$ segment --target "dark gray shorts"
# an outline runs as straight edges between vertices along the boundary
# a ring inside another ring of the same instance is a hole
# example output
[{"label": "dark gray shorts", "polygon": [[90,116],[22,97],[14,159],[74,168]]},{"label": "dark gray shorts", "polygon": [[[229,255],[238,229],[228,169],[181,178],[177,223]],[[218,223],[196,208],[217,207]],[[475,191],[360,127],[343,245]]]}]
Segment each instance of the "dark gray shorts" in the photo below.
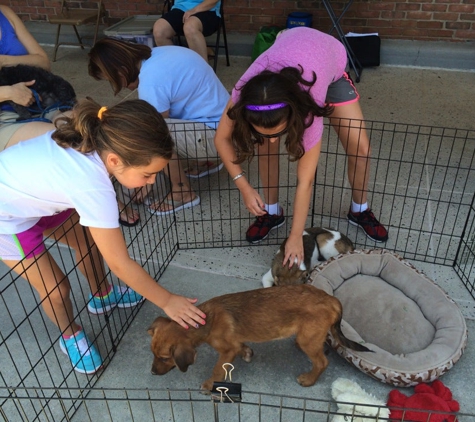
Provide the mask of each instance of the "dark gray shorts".
[{"label": "dark gray shorts", "polygon": [[338,106],[355,102],[359,100],[359,95],[352,81],[349,77],[346,71],[341,78],[334,82],[329,85],[326,98],[326,103],[332,105]]},{"label": "dark gray shorts", "polygon": [[[194,15],[196,17],[201,21],[203,28],[203,35],[206,37],[211,35],[216,32],[219,26],[220,19],[214,11],[204,11],[206,12],[201,12]],[[163,15],[162,18],[166,20],[170,25],[173,29],[177,35],[183,35],[183,18],[184,12],[178,8],[174,8],[169,12]]]}]

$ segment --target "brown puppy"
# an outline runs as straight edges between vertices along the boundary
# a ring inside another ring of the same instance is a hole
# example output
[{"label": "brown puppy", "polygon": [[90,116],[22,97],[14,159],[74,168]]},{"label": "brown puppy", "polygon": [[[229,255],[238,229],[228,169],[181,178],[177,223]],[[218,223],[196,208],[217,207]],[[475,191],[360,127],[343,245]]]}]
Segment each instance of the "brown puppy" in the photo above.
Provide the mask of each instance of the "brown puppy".
[{"label": "brown puppy", "polygon": [[237,355],[249,363],[254,352],[244,342],[264,342],[296,336],[296,344],[310,358],[312,365],[310,372],[301,374],[297,379],[300,384],[305,387],[313,385],[329,363],[324,353],[324,344],[329,331],[341,345],[359,351],[371,351],[365,347],[346,338],[341,331],[342,306],[338,299],[311,285],[300,285],[296,286],[283,286],[247,291],[216,297],[198,306],[207,315],[206,324],[197,329],[185,329],[175,322],[167,318],[159,317],[154,321],[148,331],[152,338],[151,347],[154,357],[151,372],[162,376],[176,366],[184,373],[195,361],[197,345],[207,343],[219,352],[219,357],[211,377],[202,384],[202,389],[211,390],[214,381],[222,381],[224,377],[223,363],[232,363]]}]

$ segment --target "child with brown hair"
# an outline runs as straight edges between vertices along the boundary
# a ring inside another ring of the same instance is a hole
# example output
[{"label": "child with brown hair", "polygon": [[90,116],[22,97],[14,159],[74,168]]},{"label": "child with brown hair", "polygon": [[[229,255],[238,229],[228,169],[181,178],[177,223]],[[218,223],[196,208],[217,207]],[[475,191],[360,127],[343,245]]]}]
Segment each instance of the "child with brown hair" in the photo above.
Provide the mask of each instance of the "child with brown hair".
[{"label": "child with brown hair", "polygon": [[[89,374],[98,370],[102,364],[101,356],[95,347],[87,338],[83,330],[74,320],[69,281],[44,246],[42,237],[51,235],[54,239],[74,249],[77,266],[88,282],[91,290],[87,306],[90,313],[101,314],[115,306],[124,307],[134,306],[146,298],[164,310],[167,315],[185,328],[205,323],[205,315],[193,305],[198,300],[175,295],[163,288],[136,262],[130,257],[118,222],[119,212],[112,178],[131,189],[154,183],[156,176],[167,164],[172,155],[174,145],[163,117],[144,100],[125,101],[107,109],[90,100],[84,100],[76,106],[71,117],[66,117],[56,126],[41,122],[32,122],[25,125],[14,134],[7,149],[0,154],[0,259],[15,272],[25,277],[38,292],[43,309],[49,318],[61,330],[60,346],[62,351],[68,355],[76,371]],[[128,288],[111,285],[106,278],[103,259],[114,274],[126,284]]]}]

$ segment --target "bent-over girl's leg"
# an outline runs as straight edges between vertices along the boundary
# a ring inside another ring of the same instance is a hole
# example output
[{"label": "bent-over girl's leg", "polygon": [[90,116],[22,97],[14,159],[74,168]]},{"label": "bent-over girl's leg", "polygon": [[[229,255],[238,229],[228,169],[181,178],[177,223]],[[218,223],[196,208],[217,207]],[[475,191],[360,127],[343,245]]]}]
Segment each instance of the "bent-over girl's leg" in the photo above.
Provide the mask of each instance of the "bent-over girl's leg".
[{"label": "bent-over girl's leg", "polygon": [[267,141],[259,145],[257,153],[258,154],[259,174],[263,188],[265,203],[268,204],[277,204],[279,200],[279,153],[280,141],[271,142]]},{"label": "bent-over girl's leg", "polygon": [[257,217],[254,223],[248,229],[246,233],[246,240],[251,243],[257,243],[265,239],[271,230],[275,229],[283,225],[285,220],[282,210],[279,204],[279,162],[280,140],[276,139],[274,142],[266,141],[261,145],[258,146],[258,157],[259,173],[263,189],[266,214]]},{"label": "bent-over girl's leg", "polygon": [[45,251],[39,256],[32,258],[26,258],[20,261],[8,260],[2,261],[16,273],[26,279],[34,288],[38,293],[41,305],[47,316],[66,336],[70,336],[77,332],[80,328],[74,321],[74,316],[72,303],[70,297],[70,284],[68,279],[58,266],[50,254]]},{"label": "bent-over girl's leg", "polygon": [[110,288],[106,276],[103,259],[90,234],[88,229],[79,224],[79,215],[74,211],[71,215],[60,227],[44,231],[45,236],[51,235],[55,240],[64,244],[71,248],[75,251],[75,260],[77,267],[88,282],[92,294],[101,293],[106,294]]},{"label": "bent-over girl's leg", "polygon": [[63,243],[75,251],[75,259],[77,267],[88,282],[90,289],[89,299],[87,305],[89,312],[96,314],[100,314],[108,311],[116,306],[125,308],[132,307],[143,301],[143,297],[135,292],[131,289],[123,287],[110,285],[107,279],[103,259],[88,229],[79,224],[79,215],[74,211],[68,219],[59,227],[55,229],[45,230],[44,235],[50,235],[57,241]]},{"label": "bent-over girl's leg", "polygon": [[364,117],[358,101],[348,104],[336,105],[330,118],[330,122],[337,134],[346,152],[348,159],[348,176],[349,182],[352,188],[352,198],[355,203],[359,204],[363,204],[367,202],[367,195],[370,165],[370,143],[363,120]]},{"label": "bent-over girl's leg", "polygon": [[363,119],[364,118],[358,101],[339,105],[335,105],[334,111],[330,117],[330,122],[334,128],[346,152],[348,159],[348,177],[352,190],[352,203],[348,217],[348,221],[352,224],[361,227],[369,238],[377,242],[385,242],[388,238],[388,233],[386,229],[377,219],[369,207],[367,202],[368,198],[368,187],[370,171],[370,142]]}]

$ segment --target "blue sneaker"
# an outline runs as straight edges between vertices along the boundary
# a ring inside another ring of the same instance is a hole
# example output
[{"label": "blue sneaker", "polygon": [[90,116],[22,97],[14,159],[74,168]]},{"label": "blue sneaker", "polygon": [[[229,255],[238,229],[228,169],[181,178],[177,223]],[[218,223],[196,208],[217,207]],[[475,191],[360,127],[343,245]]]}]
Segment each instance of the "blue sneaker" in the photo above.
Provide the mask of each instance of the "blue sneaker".
[{"label": "blue sneaker", "polygon": [[65,353],[69,358],[75,371],[85,374],[94,374],[102,365],[102,359],[95,346],[90,343],[82,329],[73,337],[66,340],[62,337],[60,339],[60,347],[63,353]]},{"label": "blue sneaker", "polygon": [[102,298],[95,297],[91,294],[89,294],[89,301],[87,306],[90,313],[95,314],[101,314],[107,312],[117,306],[123,308],[127,308],[135,306],[144,300],[144,297],[140,295],[130,288],[119,286],[114,286],[107,296]]}]

